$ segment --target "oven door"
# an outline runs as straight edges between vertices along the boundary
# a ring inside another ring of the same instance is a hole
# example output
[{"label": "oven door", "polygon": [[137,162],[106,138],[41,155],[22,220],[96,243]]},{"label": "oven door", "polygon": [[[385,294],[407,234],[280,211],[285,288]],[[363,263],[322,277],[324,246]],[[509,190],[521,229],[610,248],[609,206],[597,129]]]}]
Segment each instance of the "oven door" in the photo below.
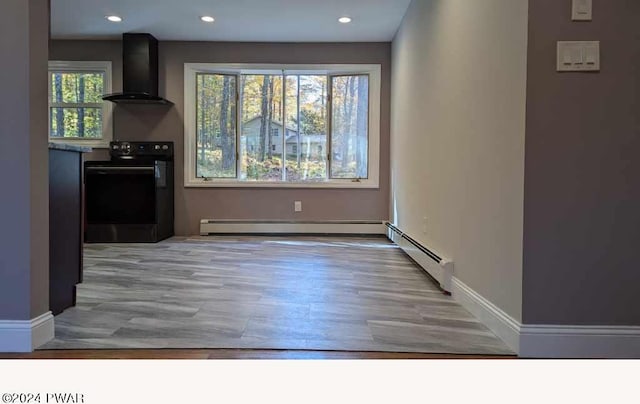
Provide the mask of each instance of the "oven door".
[{"label": "oven door", "polygon": [[88,164],[85,168],[85,185],[86,215],[88,224],[153,224],[157,222],[156,207],[156,165],[145,165],[141,166],[109,164]]}]

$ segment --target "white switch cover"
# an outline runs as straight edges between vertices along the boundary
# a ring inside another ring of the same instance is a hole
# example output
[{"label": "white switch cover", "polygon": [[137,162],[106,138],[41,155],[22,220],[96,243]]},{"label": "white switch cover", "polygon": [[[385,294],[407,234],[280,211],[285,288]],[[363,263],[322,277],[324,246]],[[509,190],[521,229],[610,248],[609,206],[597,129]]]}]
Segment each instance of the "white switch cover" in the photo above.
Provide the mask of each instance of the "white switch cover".
[{"label": "white switch cover", "polygon": [[557,44],[557,71],[562,72],[600,71],[600,41],[559,41]]},{"label": "white switch cover", "polygon": [[591,21],[593,12],[592,0],[572,0],[572,21]]},{"label": "white switch cover", "polygon": [[302,212],[302,202],[300,201],[295,201],[294,204],[294,211],[297,212]]}]

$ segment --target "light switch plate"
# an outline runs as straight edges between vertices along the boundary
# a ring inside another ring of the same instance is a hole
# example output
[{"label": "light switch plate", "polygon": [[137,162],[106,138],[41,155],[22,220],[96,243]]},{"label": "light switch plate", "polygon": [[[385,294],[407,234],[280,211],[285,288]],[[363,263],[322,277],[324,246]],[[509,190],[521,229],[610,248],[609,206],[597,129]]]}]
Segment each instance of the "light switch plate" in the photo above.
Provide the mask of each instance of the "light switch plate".
[{"label": "light switch plate", "polygon": [[557,44],[557,71],[562,72],[579,72],[600,71],[600,41],[559,41]]},{"label": "light switch plate", "polygon": [[572,21],[592,21],[593,7],[592,0],[572,0]]}]

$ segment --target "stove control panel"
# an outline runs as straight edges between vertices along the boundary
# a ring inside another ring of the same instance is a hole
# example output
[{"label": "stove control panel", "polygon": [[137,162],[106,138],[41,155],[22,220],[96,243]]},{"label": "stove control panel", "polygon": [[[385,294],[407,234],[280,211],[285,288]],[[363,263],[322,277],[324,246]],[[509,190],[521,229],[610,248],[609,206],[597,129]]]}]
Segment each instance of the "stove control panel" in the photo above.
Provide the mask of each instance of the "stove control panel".
[{"label": "stove control panel", "polygon": [[110,144],[110,157],[118,159],[131,158],[155,158],[165,160],[173,158],[173,151],[174,147],[173,142],[163,142],[113,141]]}]

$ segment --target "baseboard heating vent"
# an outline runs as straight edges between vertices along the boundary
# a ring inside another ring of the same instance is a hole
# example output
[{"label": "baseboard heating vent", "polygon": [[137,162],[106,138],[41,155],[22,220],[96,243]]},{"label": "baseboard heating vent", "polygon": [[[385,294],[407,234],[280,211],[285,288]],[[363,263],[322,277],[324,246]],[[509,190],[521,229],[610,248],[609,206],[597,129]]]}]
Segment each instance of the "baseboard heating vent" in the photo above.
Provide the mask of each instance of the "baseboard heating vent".
[{"label": "baseboard heating vent", "polygon": [[226,220],[202,219],[200,223],[200,234],[204,236],[210,235],[231,234],[304,234],[379,235],[384,236],[386,233],[385,223],[382,221],[292,221],[270,220]]},{"label": "baseboard heating vent", "polygon": [[439,283],[441,288],[447,293],[451,293],[452,287],[453,269],[454,267],[453,262],[440,256],[432,250],[424,246],[403,232],[398,228],[390,223],[386,223],[387,231],[387,237],[401,248],[431,276]]}]

